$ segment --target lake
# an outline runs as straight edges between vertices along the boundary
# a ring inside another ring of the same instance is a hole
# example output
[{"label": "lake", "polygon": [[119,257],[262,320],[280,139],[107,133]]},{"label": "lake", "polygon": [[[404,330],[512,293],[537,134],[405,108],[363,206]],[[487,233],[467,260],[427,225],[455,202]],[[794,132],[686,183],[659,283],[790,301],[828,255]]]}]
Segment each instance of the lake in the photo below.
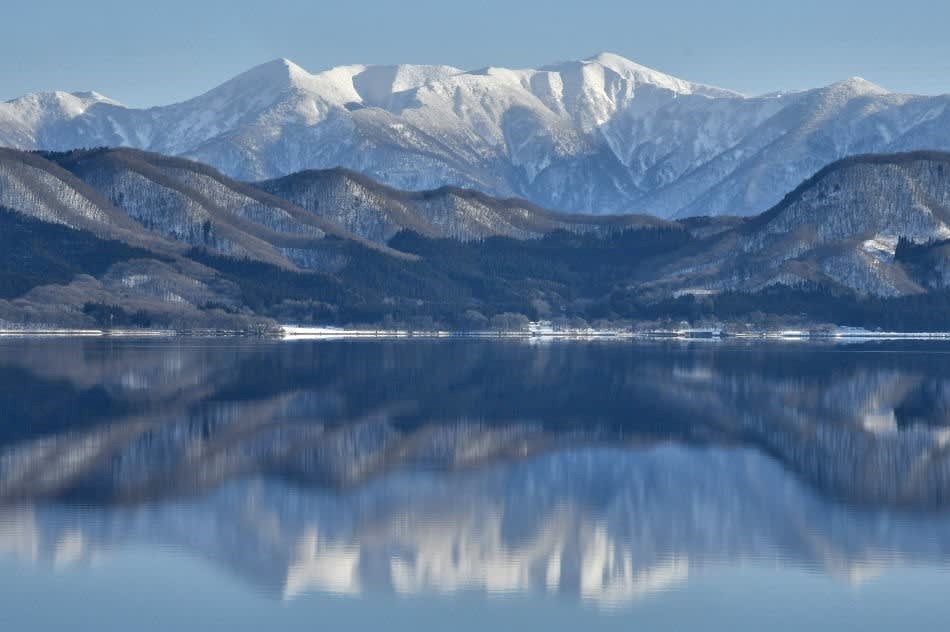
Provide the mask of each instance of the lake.
[{"label": "lake", "polygon": [[0,627],[5,630],[50,630],[79,626],[99,630],[313,629],[460,630],[653,630],[946,629],[950,608],[950,343],[902,341],[853,344],[707,341],[353,340],[287,342],[228,338],[155,340],[2,338],[0,342]]}]

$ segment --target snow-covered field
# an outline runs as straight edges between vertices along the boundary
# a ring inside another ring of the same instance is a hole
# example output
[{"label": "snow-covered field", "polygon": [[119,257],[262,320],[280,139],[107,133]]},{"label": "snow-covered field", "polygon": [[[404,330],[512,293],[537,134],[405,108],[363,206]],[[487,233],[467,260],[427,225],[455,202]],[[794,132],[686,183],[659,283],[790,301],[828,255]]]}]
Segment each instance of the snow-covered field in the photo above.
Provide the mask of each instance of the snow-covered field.
[{"label": "snow-covered field", "polygon": [[140,330],[136,329],[116,330],[88,329],[46,328],[38,328],[25,327],[12,329],[0,329],[0,337],[120,337],[147,337],[151,338],[170,337],[178,335],[176,332],[167,330]]}]

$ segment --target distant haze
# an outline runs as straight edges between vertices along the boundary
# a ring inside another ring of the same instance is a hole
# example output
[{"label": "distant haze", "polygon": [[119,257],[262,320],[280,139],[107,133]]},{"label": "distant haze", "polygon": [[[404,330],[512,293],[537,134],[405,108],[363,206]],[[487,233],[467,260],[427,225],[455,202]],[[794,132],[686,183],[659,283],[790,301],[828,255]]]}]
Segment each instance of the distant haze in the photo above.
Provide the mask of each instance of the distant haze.
[{"label": "distant haze", "polygon": [[779,5],[753,0],[646,2],[631,0],[590,0],[565,2],[474,0],[462,3],[426,0],[332,3],[307,0],[273,0],[269,2],[168,0],[148,3],[106,0],[72,3],[38,0],[4,6],[4,36],[0,41],[0,101],[40,90],[95,90],[133,106],[163,104],[188,98],[251,66],[274,57],[288,57],[312,70],[348,63],[441,63],[469,69],[485,66],[527,67],[562,59],[579,59],[605,49],[682,78],[754,94],[822,85],[857,74],[893,91],[932,94],[950,92],[950,39],[944,34],[950,19],[950,4],[921,0],[803,0]]}]

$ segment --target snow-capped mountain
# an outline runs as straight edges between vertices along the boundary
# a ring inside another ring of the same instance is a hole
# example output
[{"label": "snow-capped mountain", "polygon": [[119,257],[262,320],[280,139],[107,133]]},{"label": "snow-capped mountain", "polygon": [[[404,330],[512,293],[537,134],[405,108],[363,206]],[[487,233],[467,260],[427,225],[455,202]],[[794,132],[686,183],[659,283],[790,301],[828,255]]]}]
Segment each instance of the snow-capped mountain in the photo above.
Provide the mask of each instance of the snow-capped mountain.
[{"label": "snow-capped mountain", "polygon": [[677,79],[609,53],[588,59],[527,70],[496,68],[466,71],[444,66],[343,66],[312,74],[286,59],[275,60],[257,67],[196,98],[174,105],[141,110],[128,108],[95,93],[29,95],[0,105],[0,145],[58,150],[103,145],[123,145],[197,159],[240,179],[257,180],[282,176],[302,169],[346,167],[398,188],[414,190],[450,185],[469,187],[502,197],[519,196],[548,208],[591,213],[643,212],[664,216],[761,212],[824,165],[850,154],[918,149],[950,149],[950,96],[929,97],[892,94],[859,78],[818,89],[753,97]]}]

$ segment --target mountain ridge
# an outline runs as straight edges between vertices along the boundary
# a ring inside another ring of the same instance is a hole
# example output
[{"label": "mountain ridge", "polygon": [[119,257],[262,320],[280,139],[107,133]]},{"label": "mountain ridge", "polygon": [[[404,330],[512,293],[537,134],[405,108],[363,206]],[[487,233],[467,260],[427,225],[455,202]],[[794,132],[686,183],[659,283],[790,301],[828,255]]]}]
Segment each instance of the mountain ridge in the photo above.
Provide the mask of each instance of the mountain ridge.
[{"label": "mountain ridge", "polygon": [[[448,187],[427,191],[398,191],[346,169],[301,172],[281,179],[253,184],[236,181],[196,161],[125,148],[37,153],[0,149],[0,206],[10,210],[0,214],[6,248],[1,248],[0,321],[7,323],[57,323],[78,327],[120,323],[188,329],[215,322],[218,327],[264,329],[278,322],[356,324],[405,323],[424,329],[442,323],[455,330],[518,326],[527,319],[596,319],[625,325],[673,318],[711,323],[751,318],[767,322],[823,323],[946,331],[950,302],[950,153],[926,152],[851,157],[825,167],[766,212],[751,218],[698,217],[674,222],[638,215],[592,217],[548,211],[524,200],[492,198],[483,193]],[[32,217],[34,224],[17,219],[16,214]]]},{"label": "mountain ridge", "polygon": [[495,198],[476,190],[447,185],[432,190],[404,191],[383,185],[360,173],[341,167],[325,170],[306,170],[273,180],[255,183],[256,187],[297,204],[366,238],[385,244],[400,231],[411,230],[427,237],[458,239],[464,241],[475,240],[493,236],[504,236],[522,239],[538,238],[556,230],[578,232],[607,233],[646,227],[671,227],[675,224],[647,215],[583,215],[550,211],[521,198]]}]

